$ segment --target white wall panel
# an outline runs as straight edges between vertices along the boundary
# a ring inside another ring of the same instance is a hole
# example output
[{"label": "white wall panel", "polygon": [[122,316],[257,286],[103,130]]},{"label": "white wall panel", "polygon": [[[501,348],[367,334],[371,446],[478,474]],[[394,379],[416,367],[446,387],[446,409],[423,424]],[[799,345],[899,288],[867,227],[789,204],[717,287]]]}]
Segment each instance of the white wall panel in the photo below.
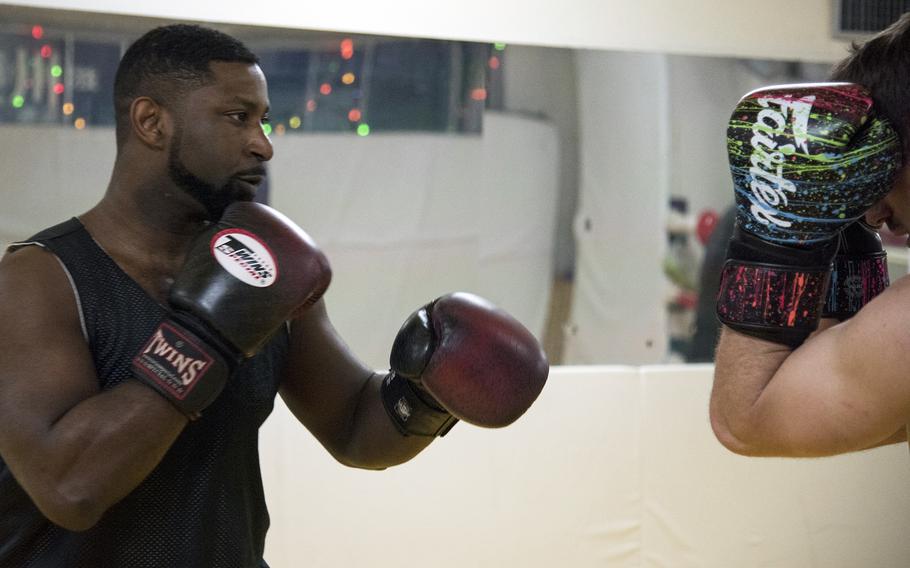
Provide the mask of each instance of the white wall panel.
[{"label": "white wall panel", "polygon": [[266,558],[273,568],[354,566],[418,568],[431,564],[442,568],[567,567],[654,568],[904,568],[910,555],[906,529],[910,521],[910,456],[906,443],[825,459],[758,459],[732,455],[715,440],[708,421],[708,402],[713,368],[709,365],[637,367],[554,367],[539,399],[523,417],[506,429],[486,430],[461,423],[409,463],[380,472],[355,471],[336,464],[281,404],[261,432],[263,472],[272,520]]}]

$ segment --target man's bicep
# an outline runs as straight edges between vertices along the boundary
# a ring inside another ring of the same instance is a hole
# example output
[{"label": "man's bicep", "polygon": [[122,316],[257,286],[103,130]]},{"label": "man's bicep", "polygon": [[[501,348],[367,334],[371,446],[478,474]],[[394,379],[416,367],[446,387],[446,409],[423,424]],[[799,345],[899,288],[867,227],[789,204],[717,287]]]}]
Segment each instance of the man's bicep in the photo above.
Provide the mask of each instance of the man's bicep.
[{"label": "man's bicep", "polygon": [[98,391],[97,380],[79,320],[74,294],[63,270],[55,256],[35,247],[28,247],[4,258],[0,265],[0,454],[12,466],[29,467],[28,461],[39,459],[43,434],[70,408]]},{"label": "man's bicep", "polygon": [[859,450],[879,445],[906,424],[910,415],[910,328],[905,321],[910,299],[910,281],[896,285],[871,302],[853,318],[814,337],[786,359],[758,401],[759,417],[768,421],[768,428],[778,428],[776,435],[796,452],[811,455],[823,455]]}]

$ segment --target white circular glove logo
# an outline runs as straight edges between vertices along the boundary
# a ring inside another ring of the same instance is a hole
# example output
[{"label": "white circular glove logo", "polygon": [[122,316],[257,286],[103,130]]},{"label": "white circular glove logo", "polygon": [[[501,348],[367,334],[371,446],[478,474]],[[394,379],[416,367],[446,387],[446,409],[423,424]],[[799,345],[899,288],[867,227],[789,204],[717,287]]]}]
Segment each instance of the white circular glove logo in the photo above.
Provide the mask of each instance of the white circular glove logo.
[{"label": "white circular glove logo", "polygon": [[212,238],[211,245],[212,253],[220,265],[232,275],[246,284],[257,287],[267,287],[274,283],[278,275],[278,269],[276,261],[266,245],[255,235],[242,229],[233,228],[221,231]]}]

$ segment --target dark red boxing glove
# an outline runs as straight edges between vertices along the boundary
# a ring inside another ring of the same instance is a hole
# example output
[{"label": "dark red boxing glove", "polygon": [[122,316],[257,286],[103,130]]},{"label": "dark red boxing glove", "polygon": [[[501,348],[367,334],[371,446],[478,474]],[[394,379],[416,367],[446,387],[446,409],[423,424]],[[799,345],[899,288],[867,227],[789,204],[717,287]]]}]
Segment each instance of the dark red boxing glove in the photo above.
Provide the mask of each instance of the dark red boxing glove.
[{"label": "dark red boxing glove", "polygon": [[402,327],[394,343],[390,357],[391,372],[383,382],[383,399],[388,412],[403,434],[442,435],[459,419],[479,426],[495,428],[507,426],[519,418],[539,395],[547,379],[549,368],[547,358],[536,338],[519,322],[503,310],[474,294],[454,293],[439,298],[413,313]]},{"label": "dark red boxing glove", "polygon": [[231,372],[243,360],[253,356],[281,325],[298,311],[316,302],[328,287],[332,276],[328,261],[310,237],[284,215],[264,205],[250,202],[238,202],[229,206],[220,220],[195,240],[169,294],[169,304],[173,311],[160,325],[133,360],[134,375],[160,393],[188,416],[195,417],[218,396]]}]

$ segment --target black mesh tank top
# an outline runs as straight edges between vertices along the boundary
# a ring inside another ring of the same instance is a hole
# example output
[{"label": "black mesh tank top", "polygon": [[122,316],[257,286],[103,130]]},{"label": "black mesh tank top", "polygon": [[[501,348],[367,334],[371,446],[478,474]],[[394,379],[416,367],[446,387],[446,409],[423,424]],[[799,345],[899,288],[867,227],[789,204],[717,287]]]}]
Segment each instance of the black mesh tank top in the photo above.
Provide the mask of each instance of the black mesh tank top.
[{"label": "black mesh tank top", "polygon": [[[0,567],[31,568],[164,568],[265,567],[262,557],[269,520],[263,493],[258,452],[258,429],[272,410],[288,345],[288,335],[283,330],[255,357],[245,362],[228,382],[223,392],[198,420],[189,423],[154,471],[127,497],[107,511],[95,526],[84,532],[70,532],[51,523],[39,512],[0,459]],[[164,315],[166,309],[150,297],[95,242],[76,218],[41,232],[25,243],[45,246],[63,262],[76,292],[84,328],[102,389],[110,389],[130,376],[130,360]]]}]

